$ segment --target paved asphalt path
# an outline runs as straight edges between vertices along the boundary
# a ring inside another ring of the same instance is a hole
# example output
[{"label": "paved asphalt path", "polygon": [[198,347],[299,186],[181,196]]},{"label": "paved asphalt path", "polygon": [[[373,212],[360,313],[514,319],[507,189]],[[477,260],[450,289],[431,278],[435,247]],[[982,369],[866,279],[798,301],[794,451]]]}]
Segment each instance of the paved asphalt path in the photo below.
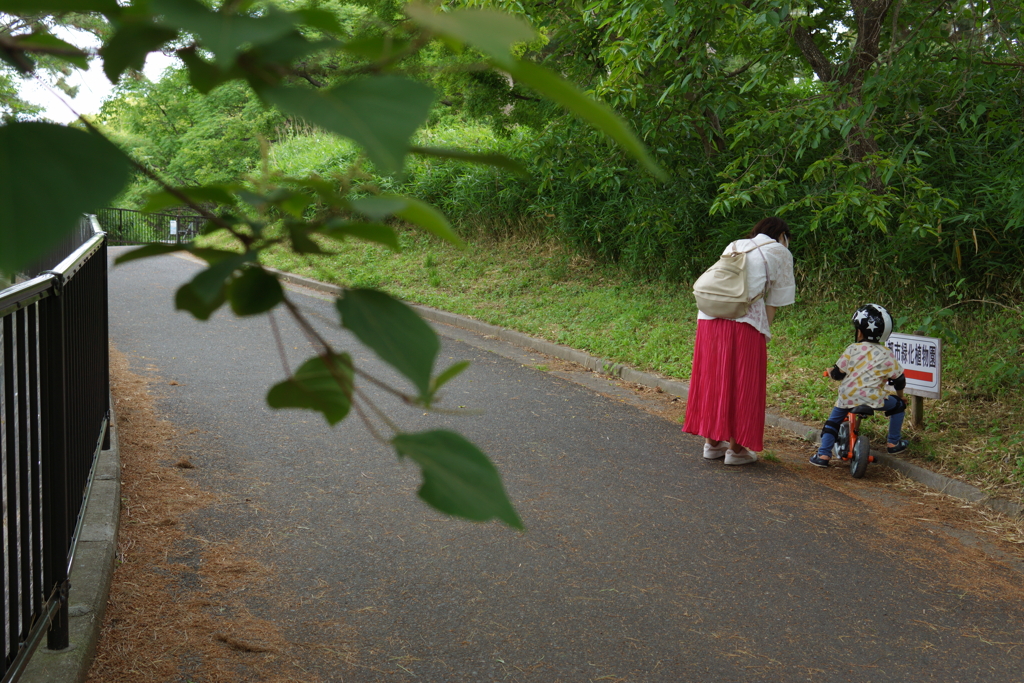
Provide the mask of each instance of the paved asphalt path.
[{"label": "paved asphalt path", "polygon": [[[1021,577],[963,570],[953,543],[927,531],[888,528],[864,502],[771,463],[731,469],[701,460],[699,441],[681,434],[677,425],[544,372],[444,336],[441,360],[470,359],[473,366],[448,389],[446,405],[485,411],[472,417],[424,415],[368,388],[407,431],[448,425],[483,447],[496,463],[528,529],[524,535],[499,525],[453,521],[419,503],[417,468],[402,464],[354,417],[331,430],[317,414],[271,410],[262,402],[267,388],[285,375],[265,316],[240,320],[225,309],[204,324],[172,309],[175,288],[198,272],[198,265],[179,257],[163,257],[111,269],[111,334],[114,346],[128,356],[135,372],[159,374],[158,407],[175,425],[197,468],[189,474],[231,503],[200,510],[190,528],[200,539],[238,540],[273,571],[272,591],[247,602],[254,615],[271,620],[309,655],[302,665],[312,681],[1022,681],[1024,612],[1017,593],[998,590]],[[336,325],[331,302],[310,294],[292,294],[322,330],[375,375],[399,380]],[[291,368],[311,354],[300,332],[279,316]]]}]

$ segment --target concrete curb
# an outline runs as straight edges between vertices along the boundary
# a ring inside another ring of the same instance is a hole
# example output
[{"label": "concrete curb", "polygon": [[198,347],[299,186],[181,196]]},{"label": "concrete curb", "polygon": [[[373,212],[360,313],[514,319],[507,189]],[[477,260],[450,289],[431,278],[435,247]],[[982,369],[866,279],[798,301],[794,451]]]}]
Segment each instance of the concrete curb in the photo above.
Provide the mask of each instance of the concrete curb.
[{"label": "concrete curb", "polygon": [[70,646],[60,651],[47,650],[44,641],[33,654],[20,680],[26,683],[80,683],[86,680],[96,652],[113,574],[119,524],[121,473],[118,434],[114,413],[111,407],[110,448],[100,452],[70,575],[69,606],[70,628]]},{"label": "concrete curb", "polygon": [[[665,393],[685,399],[688,392],[688,383],[662,377],[598,358],[584,352],[463,316],[416,304],[409,304],[427,320],[464,329],[563,360],[576,363],[590,370],[620,378],[625,381],[652,388],[660,388]],[[1024,506],[1012,501],[991,496],[980,489],[879,451],[871,451],[878,462],[897,471],[911,479],[945,494],[974,503],[982,504],[998,512],[1013,517],[1024,517]],[[819,429],[779,416],[767,413],[766,424],[789,431],[812,443],[818,442]],[[267,268],[286,282],[324,293],[337,296],[342,291],[340,287],[301,276]]]}]

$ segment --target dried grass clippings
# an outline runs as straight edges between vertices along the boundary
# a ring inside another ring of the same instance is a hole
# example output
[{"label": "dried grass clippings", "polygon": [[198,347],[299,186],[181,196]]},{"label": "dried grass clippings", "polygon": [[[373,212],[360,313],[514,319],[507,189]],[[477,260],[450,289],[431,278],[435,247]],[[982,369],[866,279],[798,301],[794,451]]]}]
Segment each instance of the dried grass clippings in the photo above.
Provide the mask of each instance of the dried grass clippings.
[{"label": "dried grass clippings", "polygon": [[217,502],[217,494],[202,489],[188,476],[190,461],[175,454],[175,429],[156,413],[149,388],[162,380],[130,372],[128,358],[111,348],[111,389],[117,420],[122,472],[122,509],[115,571],[96,657],[87,679],[88,683],[152,683],[156,682],[235,683],[239,681],[319,683],[319,678],[303,670],[299,662],[305,648],[287,641],[276,624],[252,615],[240,594],[266,593],[260,590],[272,573],[244,551],[245,541],[210,544],[190,535],[188,517]]}]

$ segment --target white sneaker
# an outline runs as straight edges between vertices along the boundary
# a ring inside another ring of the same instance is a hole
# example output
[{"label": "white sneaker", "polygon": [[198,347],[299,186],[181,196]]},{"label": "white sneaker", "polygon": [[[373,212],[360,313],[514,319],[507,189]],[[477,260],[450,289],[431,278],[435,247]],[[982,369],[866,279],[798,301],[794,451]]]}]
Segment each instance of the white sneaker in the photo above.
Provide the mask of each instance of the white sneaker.
[{"label": "white sneaker", "polygon": [[721,459],[721,458],[725,457],[728,446],[720,442],[719,446],[711,446],[706,443],[704,444],[703,455],[704,459],[711,460]]},{"label": "white sneaker", "polygon": [[724,465],[743,465],[752,463],[757,461],[757,455],[744,448],[737,453],[728,448],[725,454]]}]

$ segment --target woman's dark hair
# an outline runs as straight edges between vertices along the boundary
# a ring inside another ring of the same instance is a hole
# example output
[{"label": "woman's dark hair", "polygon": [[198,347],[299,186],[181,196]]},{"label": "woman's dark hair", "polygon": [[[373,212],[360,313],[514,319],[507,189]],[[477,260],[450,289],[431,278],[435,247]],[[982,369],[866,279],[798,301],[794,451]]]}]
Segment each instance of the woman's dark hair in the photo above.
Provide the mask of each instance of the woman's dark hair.
[{"label": "woman's dark hair", "polygon": [[764,234],[777,241],[784,234],[789,241],[791,234],[789,226],[783,219],[776,217],[768,217],[760,220],[753,228],[746,239],[751,239],[760,234]]}]

